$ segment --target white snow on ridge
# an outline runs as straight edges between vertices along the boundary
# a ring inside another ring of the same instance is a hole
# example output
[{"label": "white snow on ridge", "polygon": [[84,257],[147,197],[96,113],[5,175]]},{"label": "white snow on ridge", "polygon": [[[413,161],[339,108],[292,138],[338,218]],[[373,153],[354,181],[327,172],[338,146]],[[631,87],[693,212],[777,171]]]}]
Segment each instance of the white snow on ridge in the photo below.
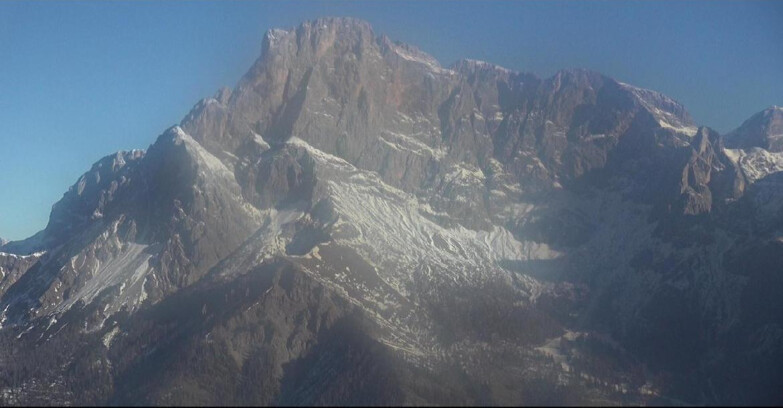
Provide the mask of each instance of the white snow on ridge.
[{"label": "white snow on ridge", "polygon": [[456,75],[455,71],[441,67],[437,60],[422,52],[415,53],[407,50],[403,47],[396,45],[392,45],[393,49],[397,55],[406,60],[424,65],[432,72],[445,75]]},{"label": "white snow on ridge", "polygon": [[176,135],[174,140],[176,144],[184,144],[186,148],[193,156],[198,158],[199,162],[220,176],[227,177],[234,180],[233,174],[223,162],[203,147],[180,127],[177,126],[173,129]]},{"label": "white snow on ridge", "polygon": [[368,261],[383,272],[380,278],[403,294],[408,293],[413,283],[411,276],[415,271],[439,275],[447,280],[477,282],[483,281],[495,275],[504,273],[498,265],[499,261],[557,257],[557,253],[538,244],[517,242],[509,231],[497,226],[490,231],[478,231],[459,226],[455,228],[446,228],[430,220],[425,214],[433,212],[429,205],[420,203],[416,197],[384,183],[376,174],[358,169],[345,161],[318,150],[297,138],[296,142],[311,151],[320,163],[338,171],[337,177],[330,177],[327,181],[335,207],[340,217],[334,228],[335,242],[354,248]]},{"label": "white snow on ridge", "polygon": [[[212,183],[207,183],[206,188],[214,188],[218,187],[228,189],[233,196],[233,198],[249,215],[256,219],[260,216],[259,211],[254,207],[245,201],[241,193],[241,188],[237,182],[233,171],[227,167],[225,163],[206,149],[197,141],[190,136],[179,126],[175,126],[174,131],[175,133],[174,144],[183,144],[192,157],[195,157],[199,165],[205,167],[210,170],[209,172],[199,171],[200,177],[205,177],[208,175],[216,175],[219,179]],[[263,140],[260,136],[256,135],[259,139]]]},{"label": "white snow on ridge", "polygon": [[698,131],[698,127],[694,126],[681,125],[679,119],[671,113],[652,106],[648,106],[656,118],[660,126],[664,128],[670,129],[678,133],[684,134],[692,138]]},{"label": "white snow on ridge", "polygon": [[[102,290],[121,284],[120,296],[114,307],[116,312],[122,304],[133,303],[143,290],[142,286],[145,275],[153,269],[149,264],[152,254],[144,252],[148,246],[134,243],[127,243],[121,252],[103,264],[96,259],[96,264],[92,265],[92,273],[90,278],[75,294],[59,305],[57,310],[61,312],[68,309],[80,299],[88,305]],[[128,289],[133,289],[136,293],[130,294]],[[75,265],[76,257],[72,261]]]},{"label": "white snow on ridge", "polygon": [[120,328],[118,327],[114,327],[114,328],[103,336],[102,341],[104,345],[107,349],[110,348],[112,342],[115,336],[120,332]]},{"label": "white snow on ridge", "polygon": [[468,63],[476,66],[487,69],[492,69],[499,72],[506,74],[512,74],[516,72],[495,64],[480,60],[470,59],[463,59]]},{"label": "white snow on ridge", "polygon": [[[459,225],[453,228],[443,227],[426,216],[436,212],[426,203],[422,203],[414,196],[384,183],[377,174],[358,169],[347,163],[339,163],[337,168],[327,153],[315,156],[328,159],[319,161],[325,172],[333,171],[326,180],[334,207],[339,217],[332,229],[332,241],[341,246],[352,248],[373,268],[379,278],[392,292],[365,287],[350,278],[350,271],[329,278],[319,275],[316,269],[312,269],[315,276],[344,295],[349,301],[364,308],[388,331],[381,339],[387,346],[404,351],[411,358],[420,358],[432,349],[431,334],[421,329],[419,319],[425,319],[420,315],[412,314],[405,305],[416,300],[415,293],[422,283],[437,286],[445,290],[445,286],[479,285],[496,279],[511,282],[511,273],[500,266],[503,261],[557,258],[559,254],[542,244],[517,241],[508,230],[495,225],[490,231],[475,231]],[[517,275],[517,291],[532,302],[544,285],[525,275]]]},{"label": "white snow on ridge", "polygon": [[253,139],[255,143],[259,145],[262,149],[267,150],[271,148],[271,146],[264,140],[262,136],[254,132],[253,133]]},{"label": "white snow on ridge", "polygon": [[0,256],[8,257],[13,258],[20,259],[37,258],[42,256],[48,251],[40,251],[30,254],[26,255],[22,255],[14,254],[10,253],[0,252]]},{"label": "white snow on ridge", "polygon": [[454,183],[463,186],[470,186],[484,183],[486,178],[483,172],[477,167],[466,162],[462,162],[452,166],[452,170],[445,175],[444,181],[447,183]]},{"label": "white snow on ridge", "polygon": [[291,145],[306,149],[315,159],[327,164],[341,168],[346,168],[353,167],[349,162],[339,157],[332,155],[314,147],[305,141],[295,136],[289,139],[287,143]]},{"label": "white snow on ridge", "polygon": [[664,128],[670,129],[678,133],[693,137],[698,131],[698,127],[681,123],[681,120],[672,113],[661,109],[655,106],[651,103],[650,98],[658,98],[662,100],[667,104],[676,105],[680,105],[679,103],[663,94],[652,90],[640,88],[618,81],[618,84],[630,91],[643,106],[654,115],[660,126]]},{"label": "white snow on ridge", "polygon": [[[512,284],[521,297],[533,302],[546,285],[526,275],[520,275],[502,268],[506,261],[556,258],[561,255],[544,244],[517,241],[507,229],[497,226],[488,231],[472,230],[458,224],[454,227],[445,227],[430,219],[436,211],[413,195],[385,183],[376,173],[359,169],[344,160],[322,151],[297,138],[292,138],[289,143],[307,150],[316,161],[316,165],[326,185],[338,219],[331,227],[331,242],[320,246],[334,245],[354,250],[374,271],[371,280],[380,279],[380,285],[368,284],[365,273],[347,268],[333,274],[325,272],[320,263],[330,261],[320,248],[300,257],[307,262],[305,271],[365,311],[385,330],[379,339],[388,346],[403,351],[408,358],[419,359],[433,350],[432,335],[427,329],[425,311],[414,312],[413,308],[423,287],[432,286],[444,291],[448,287],[482,284],[498,280]],[[484,176],[480,170],[463,165],[456,169],[455,178],[477,179]],[[272,231],[280,228],[273,225],[261,248],[277,247],[276,252],[282,253],[285,247],[268,238],[281,235]],[[239,270],[245,261],[239,261],[232,268]]]},{"label": "white snow on ridge", "polygon": [[738,164],[746,178],[751,182],[757,181],[771,174],[783,171],[783,152],[770,152],[761,148],[753,148],[749,149],[723,149],[729,159]]},{"label": "white snow on ridge", "polygon": [[686,135],[690,137],[695,136],[698,131],[698,127],[694,126],[674,126],[670,124],[664,120],[659,120],[658,122],[661,127],[665,128],[670,129],[678,133]]},{"label": "white snow on ridge", "polygon": [[[445,150],[441,148],[433,148],[417,139],[416,136],[424,135],[423,131],[410,136],[387,130],[383,130],[379,138],[380,141],[393,149],[403,151],[408,151],[420,156],[425,156],[429,155],[437,160],[444,158],[447,154]],[[385,136],[389,137],[394,140],[388,140]]]}]

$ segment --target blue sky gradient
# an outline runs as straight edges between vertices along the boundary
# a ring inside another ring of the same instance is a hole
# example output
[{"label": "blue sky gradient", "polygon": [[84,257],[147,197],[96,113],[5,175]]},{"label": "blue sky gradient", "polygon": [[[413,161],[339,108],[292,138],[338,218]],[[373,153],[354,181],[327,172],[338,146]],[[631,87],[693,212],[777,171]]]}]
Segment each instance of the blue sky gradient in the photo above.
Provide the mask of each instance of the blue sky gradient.
[{"label": "blue sky gradient", "polygon": [[370,21],[376,32],[417,46],[448,65],[460,58],[482,59],[513,69],[548,76],[559,69],[578,67],[593,69],[628,83],[661,91],[686,105],[697,122],[725,133],[750,116],[772,104],[783,105],[783,2],[765,1],[670,2],[568,1],[511,2],[463,1],[272,2],[214,1],[8,2],[0,2],[0,237],[14,239],[26,238],[45,226],[52,204],[100,157],[121,149],[146,148],[166,128],[178,122],[200,98],[212,95],[221,86],[232,87],[259,55],[263,33],[269,28],[286,28],[319,16],[353,16]]}]

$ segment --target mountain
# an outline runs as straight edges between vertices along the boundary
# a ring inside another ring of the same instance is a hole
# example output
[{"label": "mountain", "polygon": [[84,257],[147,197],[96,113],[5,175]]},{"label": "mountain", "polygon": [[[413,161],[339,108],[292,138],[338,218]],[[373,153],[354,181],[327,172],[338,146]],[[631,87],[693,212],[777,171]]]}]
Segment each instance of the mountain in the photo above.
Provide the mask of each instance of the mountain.
[{"label": "mountain", "polygon": [[779,152],[783,151],[783,107],[774,106],[754,115],[743,123],[740,127],[729,133],[726,137],[726,143],[728,147],[745,149],[756,147],[764,149],[772,152]]},{"label": "mountain", "polygon": [[[166,130],[146,151],[117,152],[98,161],[54,205],[47,227],[31,238],[1,245],[0,265],[13,272],[0,283],[1,394],[4,404],[604,404],[772,404],[781,402],[783,347],[783,274],[783,201],[777,152],[769,145],[743,145],[695,123],[681,104],[655,91],[638,88],[587,70],[566,70],[544,79],[476,60],[461,60],[447,68],[419,49],[376,35],[366,22],[344,18],[322,18],[264,35],[261,55],[235,87],[198,102],[181,123]],[[758,130],[752,119],[739,129]]]}]

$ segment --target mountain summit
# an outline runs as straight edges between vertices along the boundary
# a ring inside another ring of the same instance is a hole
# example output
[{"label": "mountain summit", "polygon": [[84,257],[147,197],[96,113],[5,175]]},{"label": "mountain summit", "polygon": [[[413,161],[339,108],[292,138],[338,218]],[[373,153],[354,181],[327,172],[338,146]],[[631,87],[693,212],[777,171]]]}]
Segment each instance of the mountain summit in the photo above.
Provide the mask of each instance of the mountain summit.
[{"label": "mountain summit", "polygon": [[463,60],[448,68],[417,48],[375,34],[367,22],[346,18],[322,18],[285,30],[269,30],[263,38],[261,55],[235,87],[198,102],[180,124],[165,130],[148,149],[114,153],[96,162],[53,207],[48,226],[32,238],[0,245],[1,399],[4,404],[386,404],[572,404],[779,403],[783,357],[781,216],[780,163],[774,141],[777,112],[757,114],[739,129],[765,129],[769,143],[735,144],[749,132],[725,138],[706,127],[697,127],[683,105],[655,91],[638,88],[588,70],[563,70],[546,79],[479,61]]},{"label": "mountain summit", "polygon": [[727,145],[731,147],[746,148],[759,147],[774,152],[779,152],[783,151],[783,107],[774,106],[754,115],[743,123],[740,127],[727,135]]}]

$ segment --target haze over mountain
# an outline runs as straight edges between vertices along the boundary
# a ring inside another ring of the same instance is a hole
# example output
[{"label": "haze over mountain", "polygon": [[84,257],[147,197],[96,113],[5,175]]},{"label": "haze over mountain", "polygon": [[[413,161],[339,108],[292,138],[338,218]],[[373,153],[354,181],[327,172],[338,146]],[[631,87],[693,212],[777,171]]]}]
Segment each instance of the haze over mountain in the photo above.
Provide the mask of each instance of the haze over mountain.
[{"label": "haze over mountain", "polygon": [[54,204],[47,227],[29,239],[0,244],[0,364],[0,397],[4,404],[673,404],[773,404],[782,402],[783,324],[783,205],[780,107],[758,113],[725,137],[707,127],[697,127],[684,106],[663,94],[626,84],[589,70],[563,70],[546,79],[480,61],[462,60],[447,68],[415,47],[376,34],[366,21],[324,17],[287,30],[267,31],[261,55],[236,86],[197,103],[181,123],[164,131],[148,149],[118,152],[100,159]]}]

